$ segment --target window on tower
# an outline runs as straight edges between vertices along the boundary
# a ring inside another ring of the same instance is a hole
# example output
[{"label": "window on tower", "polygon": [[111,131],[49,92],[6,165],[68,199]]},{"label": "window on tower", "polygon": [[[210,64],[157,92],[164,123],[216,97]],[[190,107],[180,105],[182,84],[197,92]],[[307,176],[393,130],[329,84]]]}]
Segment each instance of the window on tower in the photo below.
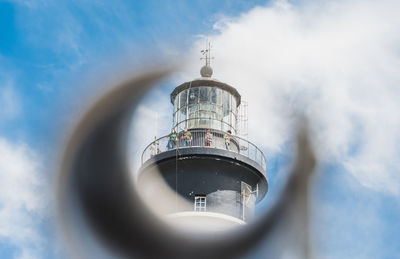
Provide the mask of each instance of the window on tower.
[{"label": "window on tower", "polygon": [[195,196],[194,205],[194,210],[200,212],[205,212],[206,210],[206,195],[197,195]]}]

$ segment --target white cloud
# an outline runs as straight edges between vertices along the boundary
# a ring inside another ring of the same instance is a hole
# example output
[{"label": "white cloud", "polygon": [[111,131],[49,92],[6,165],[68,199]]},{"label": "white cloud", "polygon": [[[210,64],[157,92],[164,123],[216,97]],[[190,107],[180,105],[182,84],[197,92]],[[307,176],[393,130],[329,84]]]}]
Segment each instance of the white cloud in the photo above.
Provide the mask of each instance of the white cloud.
[{"label": "white cloud", "polygon": [[[269,152],[280,151],[290,138],[290,130],[296,114],[305,114],[313,120],[313,134],[321,161],[341,164],[366,187],[396,195],[400,195],[400,164],[398,160],[399,155],[400,127],[400,74],[398,70],[400,63],[400,35],[397,30],[400,26],[400,2],[395,0],[379,1],[306,1],[300,6],[293,5],[285,1],[279,1],[267,7],[258,7],[235,19],[224,19],[215,25],[217,34],[209,38],[214,46],[213,54],[216,58],[213,62],[214,76],[235,86],[249,102],[249,137]],[[194,47],[192,60],[198,60],[199,51],[204,45],[204,40],[199,40]],[[197,62],[186,69],[191,72],[199,69],[201,63]]]},{"label": "white cloud", "polygon": [[45,181],[42,177],[40,172],[41,168],[36,154],[28,147],[21,143],[15,144],[10,142],[3,138],[0,138],[0,218],[0,237],[1,243],[17,248],[17,256],[21,258],[39,258],[41,248],[45,239],[39,233],[38,225],[45,216],[49,196],[46,194]]},{"label": "white cloud", "polygon": [[0,102],[2,106],[0,110],[0,119],[7,119],[12,118],[18,115],[21,111],[21,103],[19,97],[15,91],[13,83],[11,80],[4,80],[0,86]]}]

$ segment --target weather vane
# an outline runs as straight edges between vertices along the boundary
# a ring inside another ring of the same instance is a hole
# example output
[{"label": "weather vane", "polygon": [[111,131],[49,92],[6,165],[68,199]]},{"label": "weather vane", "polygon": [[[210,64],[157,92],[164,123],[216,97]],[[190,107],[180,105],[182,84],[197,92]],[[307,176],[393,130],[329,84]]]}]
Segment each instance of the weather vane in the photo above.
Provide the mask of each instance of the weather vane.
[{"label": "weather vane", "polygon": [[204,65],[209,66],[210,66],[210,60],[215,58],[213,57],[211,57],[211,44],[207,39],[206,48],[206,49],[201,50],[201,52],[203,56],[203,57],[199,59],[204,60],[205,60],[206,64]]}]

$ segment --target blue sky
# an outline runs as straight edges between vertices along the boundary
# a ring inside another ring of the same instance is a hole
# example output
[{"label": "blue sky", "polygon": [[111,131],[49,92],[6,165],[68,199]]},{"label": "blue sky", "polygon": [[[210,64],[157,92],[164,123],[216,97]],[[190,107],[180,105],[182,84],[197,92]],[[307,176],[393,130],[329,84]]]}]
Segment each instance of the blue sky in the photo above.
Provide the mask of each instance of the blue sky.
[{"label": "blue sky", "polygon": [[[313,118],[313,135],[320,163],[311,193],[313,198],[312,220],[315,231],[315,258],[396,258],[400,253],[399,237],[400,153],[400,120],[398,116],[400,45],[397,29],[400,25],[397,15],[400,7],[396,1],[288,1],[245,1],[241,0],[205,1],[62,1],[33,0],[0,1],[0,134],[0,253],[0,258],[66,258],[65,248],[59,243],[59,235],[54,226],[53,201],[55,172],[52,167],[66,128],[72,125],[75,113],[84,107],[85,101],[102,89],[96,84],[116,74],[132,71],[125,66],[139,67],[141,63],[151,62],[157,58],[174,60],[184,57],[188,64],[177,76],[152,92],[156,98],[145,100],[139,111],[137,123],[144,123],[141,118],[155,115],[145,105],[159,113],[160,124],[169,123],[169,93],[177,83],[197,77],[200,66],[199,51],[208,37],[213,42],[215,59],[213,66],[216,78],[234,85],[249,102],[250,140],[258,144],[267,155],[270,181],[270,194],[260,208],[266,208],[275,198],[290,166],[291,128],[297,111]],[[261,246],[254,254],[261,259],[268,252]],[[142,138],[145,143],[152,139],[152,132]],[[167,128],[156,132],[160,134],[168,132]]]},{"label": "blue sky", "polygon": [[[157,1],[116,1],[111,5],[101,1],[61,1],[2,1],[0,10],[1,14],[1,27],[2,40],[0,44],[2,71],[2,76],[18,85],[19,97],[24,106],[23,111],[31,113],[21,115],[21,120],[9,120],[6,127],[3,122],[2,129],[13,138],[17,138],[20,134],[32,141],[40,141],[40,136],[47,119],[46,113],[54,109],[53,104],[63,100],[63,96],[71,91],[80,91],[70,85],[77,84],[76,78],[82,79],[87,71],[100,64],[106,66],[107,59],[127,54],[134,55],[144,49],[159,51],[164,46],[170,46],[175,49],[188,47],[196,34],[211,31],[213,24],[220,15],[234,15],[250,8],[256,3],[249,4],[244,1],[221,1],[217,4],[207,0],[200,3]],[[14,130],[20,127],[29,129],[22,132]]]}]

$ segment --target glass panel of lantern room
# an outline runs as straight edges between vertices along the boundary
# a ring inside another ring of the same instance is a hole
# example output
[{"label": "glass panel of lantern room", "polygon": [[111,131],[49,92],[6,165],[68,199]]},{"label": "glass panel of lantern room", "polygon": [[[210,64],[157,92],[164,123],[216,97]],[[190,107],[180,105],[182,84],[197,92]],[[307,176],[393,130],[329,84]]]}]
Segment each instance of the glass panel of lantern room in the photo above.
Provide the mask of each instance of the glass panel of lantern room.
[{"label": "glass panel of lantern room", "polygon": [[206,111],[199,111],[199,117],[202,118],[209,118],[209,113]]},{"label": "glass panel of lantern room", "polygon": [[184,106],[183,108],[179,110],[180,117],[179,120],[181,122],[186,120],[186,110]]},{"label": "glass panel of lantern room", "polygon": [[236,115],[237,111],[237,102],[235,97],[233,95],[232,98],[232,103],[231,104],[232,110]]},{"label": "glass panel of lantern room", "polygon": [[208,87],[200,87],[199,89],[200,95],[199,102],[203,103],[207,103],[210,102],[210,90],[209,92],[210,88]]},{"label": "glass panel of lantern room", "polygon": [[199,127],[204,128],[210,128],[211,125],[209,124],[211,124],[209,119],[200,119],[199,123]]},{"label": "glass panel of lantern room", "polygon": [[236,128],[236,117],[232,112],[231,114],[231,126],[234,128]]},{"label": "glass panel of lantern room", "polygon": [[216,104],[223,106],[222,105],[222,96],[224,91],[223,91],[220,89],[216,89]]},{"label": "glass panel of lantern room", "polygon": [[230,94],[228,92],[224,91],[223,94],[223,103],[224,113],[224,117],[229,114],[230,108]]},{"label": "glass panel of lantern room", "polygon": [[211,111],[210,114],[210,118],[216,120],[217,118],[217,114],[215,112]]},{"label": "glass panel of lantern room", "polygon": [[209,111],[211,110],[211,105],[208,103],[201,103],[200,106],[200,110]]},{"label": "glass panel of lantern room", "polygon": [[210,88],[210,99],[211,103],[216,104],[217,102],[217,92],[216,90],[218,89],[214,88]]},{"label": "glass panel of lantern room", "polygon": [[189,96],[188,100],[189,104],[194,104],[198,102],[199,93],[199,89],[197,87],[195,88],[191,88],[189,92]]},{"label": "glass panel of lantern room", "polygon": [[174,114],[174,118],[175,122],[174,125],[176,125],[180,123],[179,111],[178,111]]},{"label": "glass panel of lantern room", "polygon": [[210,111],[215,112],[216,112],[216,105],[214,104],[210,104]]},{"label": "glass panel of lantern room", "polygon": [[174,112],[176,112],[179,107],[178,108],[179,104],[179,95],[177,95],[176,97],[175,95],[174,104]]},{"label": "glass panel of lantern room", "polygon": [[227,124],[230,124],[229,117],[229,113],[227,113],[227,115],[223,117],[223,122]]},{"label": "glass panel of lantern room", "polygon": [[199,126],[198,127],[199,123],[199,119],[192,119],[188,122],[190,122],[189,124],[189,128],[198,128]]},{"label": "glass panel of lantern room", "polygon": [[186,106],[187,102],[187,92],[189,91],[186,90],[182,91],[179,95],[180,103],[179,107],[182,108],[184,106]]},{"label": "glass panel of lantern room", "polygon": [[189,119],[188,122],[188,128],[194,128],[195,126],[195,119]]},{"label": "glass panel of lantern room", "polygon": [[192,119],[200,117],[199,116],[198,112],[199,113],[198,111],[195,112],[193,112],[189,114],[189,119]]},{"label": "glass panel of lantern room", "polygon": [[223,111],[222,106],[216,106],[217,119],[220,120],[222,120]]},{"label": "glass panel of lantern room", "polygon": [[190,115],[198,111],[198,105],[196,104],[194,105],[190,105],[188,108],[188,113],[190,118],[194,117]]},{"label": "glass panel of lantern room", "polygon": [[180,131],[184,130],[184,129],[186,126],[186,121],[182,121],[184,122],[179,123],[176,129],[176,132],[180,132]]}]

